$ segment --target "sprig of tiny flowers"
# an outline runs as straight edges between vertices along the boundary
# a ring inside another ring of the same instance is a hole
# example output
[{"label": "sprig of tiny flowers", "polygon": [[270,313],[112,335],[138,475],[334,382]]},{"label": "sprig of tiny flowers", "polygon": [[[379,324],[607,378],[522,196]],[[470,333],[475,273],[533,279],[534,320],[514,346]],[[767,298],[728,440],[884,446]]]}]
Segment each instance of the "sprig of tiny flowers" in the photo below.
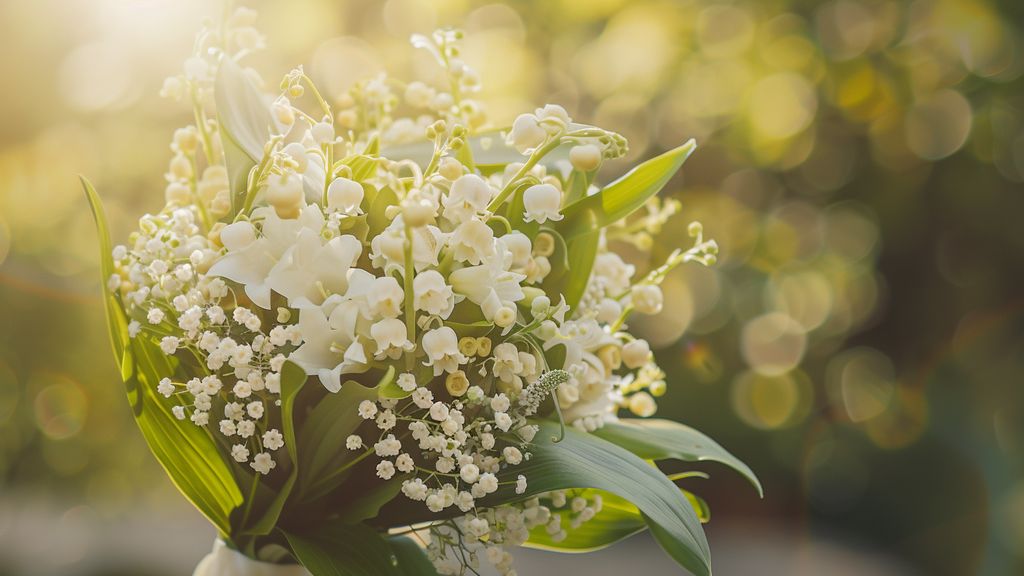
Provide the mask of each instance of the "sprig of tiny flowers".
[{"label": "sprig of tiny flowers", "polygon": [[[345,440],[345,449],[376,459],[375,472],[382,481],[401,481],[401,493],[435,513],[454,507],[465,515],[430,526],[428,551],[442,574],[463,574],[484,557],[506,574],[514,574],[507,548],[524,543],[532,527],[543,526],[553,539],[565,538],[563,519],[573,528],[601,511],[600,497],[572,496],[567,512],[565,492],[545,494],[514,504],[483,508],[478,501],[500,489],[499,473],[525,462],[538,427],[530,422],[548,402],[559,418],[582,430],[594,431],[624,408],[640,416],[652,415],[666,384],[646,342],[627,333],[625,322],[631,313],[657,314],[663,305],[660,283],[671,268],[685,261],[712,263],[718,248],[695,223],[690,227],[696,243],[641,279],[602,239],[582,302],[572,310],[561,296],[556,304],[540,287],[551,272],[557,238],[543,227],[562,220],[567,172],[549,169],[541,162],[553,149],[570,144],[570,167],[588,174],[627,151],[625,139],[611,131],[575,124],[563,107],[550,104],[518,117],[504,136],[523,158],[492,174],[478,173],[459,155],[470,135],[487,124],[483,104],[468,97],[479,89],[479,75],[459,58],[460,32],[445,30],[413,38],[413,44],[430,52],[446,74],[447,86],[435,87],[377,76],[333,97],[324,96],[301,67],[287,73],[270,108],[274,124],[259,162],[250,170],[242,198],[232,197],[212,91],[218,68],[261,47],[264,40],[253,27],[255,12],[237,9],[224,25],[204,27],[182,73],[165,81],[163,95],[191,102],[196,124],[175,131],[162,211],[143,217],[127,245],[114,248],[115,274],[108,280],[130,315],[129,336],[156,339],[164,353],[177,357],[188,379],[162,378],[156,391],[177,402],[172,413],[225,438],[230,457],[261,475],[271,474],[286,443],[278,427],[282,368],[292,361],[332,393],[341,391],[343,379],[393,371],[399,394],[349,407],[368,423]],[[643,245],[679,206],[651,201],[646,214],[609,232],[608,237]],[[369,148],[424,140],[432,144],[429,160],[423,164],[363,154]],[[522,220],[542,227],[528,236],[497,212],[522,188]],[[521,474],[507,481],[516,494],[525,494],[530,479]],[[551,365],[555,346],[564,349],[559,365]],[[311,99],[312,113],[298,104]]]}]

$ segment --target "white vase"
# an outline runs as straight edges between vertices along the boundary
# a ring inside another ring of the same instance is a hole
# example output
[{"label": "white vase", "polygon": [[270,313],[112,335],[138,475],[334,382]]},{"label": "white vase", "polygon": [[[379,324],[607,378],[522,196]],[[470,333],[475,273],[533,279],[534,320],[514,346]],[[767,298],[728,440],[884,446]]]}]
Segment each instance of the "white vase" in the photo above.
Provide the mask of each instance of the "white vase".
[{"label": "white vase", "polygon": [[261,562],[250,558],[241,553],[226,546],[224,542],[218,539],[214,542],[213,550],[205,557],[201,561],[192,576],[312,576],[306,569],[298,565],[285,565]]}]

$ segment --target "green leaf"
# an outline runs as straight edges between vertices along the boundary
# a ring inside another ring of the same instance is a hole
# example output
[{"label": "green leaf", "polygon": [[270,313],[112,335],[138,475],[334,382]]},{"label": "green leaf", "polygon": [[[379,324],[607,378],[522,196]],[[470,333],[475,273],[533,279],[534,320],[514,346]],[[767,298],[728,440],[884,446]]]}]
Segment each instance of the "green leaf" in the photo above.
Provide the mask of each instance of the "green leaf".
[{"label": "green leaf", "polygon": [[624,448],[646,460],[676,459],[686,461],[712,461],[725,464],[745,477],[757,490],[759,495],[763,496],[763,488],[753,471],[745,464],[703,433],[677,422],[661,419],[622,419],[617,422],[608,423],[594,432],[595,435]]},{"label": "green leaf", "polygon": [[[399,560],[386,539],[380,534],[366,525],[335,522],[317,527],[305,534],[299,534],[289,531],[283,532],[297,560],[314,576],[399,576],[403,574],[398,567]],[[403,548],[403,553],[409,552]]]},{"label": "green leaf", "polygon": [[691,492],[683,489],[682,492],[694,508],[701,523],[709,523],[711,516],[711,512],[710,507],[704,499]]},{"label": "green leaf", "polygon": [[399,204],[398,195],[389,187],[384,187],[377,191],[370,206],[367,217],[367,222],[369,226],[369,237],[376,237],[391,223],[392,219],[387,217],[386,212],[387,208]]},{"label": "green leaf", "polygon": [[394,536],[387,539],[389,545],[397,561],[398,572],[404,576],[436,576],[438,573],[422,548],[417,543],[413,538],[401,536]]},{"label": "green leaf", "polygon": [[595,494],[600,494],[603,501],[602,509],[595,517],[576,528],[569,530],[565,539],[555,542],[547,532],[545,524],[531,529],[530,538],[523,546],[559,552],[587,552],[599,550],[645,530],[646,524],[639,510],[625,499],[610,493],[598,490],[585,490],[581,495],[591,500]]},{"label": "green leaf", "polygon": [[525,475],[529,481],[526,494],[516,496],[508,485],[500,489],[495,500],[505,502],[552,490],[575,488],[592,488],[607,491],[628,500],[650,518],[652,525],[657,526],[671,547],[666,549],[678,563],[699,576],[710,576],[710,551],[699,520],[689,502],[675,485],[652,465],[622,448],[595,436],[569,428],[560,442],[552,441],[559,433],[558,423],[542,422],[534,443],[530,447],[531,457],[521,465],[511,468],[505,476]]},{"label": "green leaf", "polygon": [[174,357],[165,355],[154,342],[144,335],[128,338],[127,317],[116,296],[107,287],[107,280],[113,273],[113,266],[109,231],[101,201],[90,183],[83,177],[82,182],[96,222],[100,243],[104,298],[109,334],[137,423],[149,447],[179,491],[226,537],[231,533],[230,512],[243,503],[243,497],[228,466],[209,432],[187,420],[177,420],[170,411],[177,401],[163,397],[155,391],[159,382],[163,377],[174,377],[178,362]]},{"label": "green leaf", "polygon": [[337,472],[364,452],[347,450],[345,440],[365,421],[358,415],[357,406],[364,400],[377,401],[377,390],[350,380],[345,382],[337,393],[325,395],[316,405],[306,418],[303,426],[298,432],[297,442],[299,477],[299,492],[306,497],[315,483],[319,484],[317,492],[335,487],[346,479],[345,472]]},{"label": "green leaf", "polygon": [[282,431],[287,452],[291,460],[291,469],[285,482],[278,491],[260,518],[253,526],[246,529],[245,533],[251,535],[265,535],[272,532],[291,493],[296,482],[299,472],[294,410],[296,397],[307,380],[307,376],[304,370],[296,364],[287,360],[281,370],[281,390],[280,394],[282,419]]},{"label": "green leaf", "polygon": [[562,211],[564,217],[557,227],[562,233],[567,242],[578,236],[612,224],[621,220],[642,206],[650,198],[657,194],[675,174],[696,147],[695,141],[691,139],[683,145],[638,165],[620,178],[606,186],[598,193],[585,197],[565,207]]},{"label": "green leaf", "polygon": [[139,427],[150,449],[164,468],[175,485],[224,536],[231,535],[230,512],[243,503],[243,498],[229,467],[208,430],[195,425],[189,420],[177,420],[170,410],[177,402],[159,395],[156,391],[159,380],[165,377],[173,377],[178,363],[174,357],[165,355],[156,344],[142,334],[131,340],[130,348],[134,366],[133,374],[126,383]]},{"label": "green leaf", "polygon": [[[593,265],[596,257],[600,239],[600,234],[596,229],[590,233],[579,235],[568,242],[564,241],[559,233],[549,229],[556,240],[556,254],[552,254],[552,261],[556,258],[564,259],[565,266],[552,266],[552,271],[542,284],[542,288],[557,301],[557,295],[563,295],[568,305],[574,309],[584,294],[590,278]],[[562,256],[557,255],[558,251],[562,251]]]},{"label": "green leaf", "polygon": [[[109,290],[108,282],[114,273],[111,238],[102,202],[93,186],[84,176],[79,176],[93,215],[99,240],[100,260],[102,278],[100,283],[103,293],[104,308],[107,316],[108,333],[118,366],[123,369],[123,363],[129,340],[127,327],[128,321],[125,313],[116,294]],[[127,378],[128,374],[122,372],[122,376]]]}]

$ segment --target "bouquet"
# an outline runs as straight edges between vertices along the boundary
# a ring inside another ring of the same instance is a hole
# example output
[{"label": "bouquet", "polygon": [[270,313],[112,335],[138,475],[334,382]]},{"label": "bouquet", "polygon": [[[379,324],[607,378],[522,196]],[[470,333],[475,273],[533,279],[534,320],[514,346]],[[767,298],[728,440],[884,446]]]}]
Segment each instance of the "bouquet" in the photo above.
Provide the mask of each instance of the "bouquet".
[{"label": "bouquet", "polygon": [[641,164],[607,185],[594,184],[598,168],[628,151],[623,136],[575,121],[554,104],[518,116],[510,128],[488,129],[477,75],[459,56],[460,33],[449,29],[411,38],[414,46],[432,53],[445,81],[439,86],[375,76],[340,94],[322,94],[301,67],[290,71],[272,92],[241,60],[265,43],[248,8],[203,28],[181,74],[165,81],[163,95],[191,104],[195,123],[174,132],[163,210],[143,216],[126,245],[112,246],[98,195],[83,178],[99,230],[110,336],[132,408],[145,440],[178,489],[216,528],[219,540],[195,574],[407,575],[476,573],[482,562],[514,575],[511,552],[517,545],[572,552],[597,549],[647,529],[674,560],[695,574],[710,574],[710,555],[701,524],[709,516],[704,501],[674,483],[699,472],[666,476],[654,462],[718,460],[760,485],[751,470],[706,436],[679,423],[651,418],[667,385],[647,343],[627,331],[631,314],[657,314],[663,305],[659,282],[681,263],[714,264],[717,247],[695,222],[688,228],[694,243],[642,277],[613,250],[616,241],[645,245],[679,206],[655,197],[694,149],[692,141]]}]

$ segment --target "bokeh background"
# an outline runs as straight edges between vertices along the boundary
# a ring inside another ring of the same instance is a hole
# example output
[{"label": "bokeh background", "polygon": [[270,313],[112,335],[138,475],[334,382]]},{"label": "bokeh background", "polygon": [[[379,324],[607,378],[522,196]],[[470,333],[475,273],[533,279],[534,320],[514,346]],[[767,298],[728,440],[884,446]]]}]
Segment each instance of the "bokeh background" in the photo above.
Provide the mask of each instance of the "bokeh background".
[{"label": "bokeh background", "polygon": [[[689,486],[710,501],[714,515],[707,526],[718,574],[1024,574],[1024,81],[1024,3],[1014,0],[736,0],[333,1],[329,0],[252,1],[273,51],[252,60],[272,80],[301,62],[329,94],[382,69],[407,78],[432,78],[430,62],[407,46],[408,35],[451,24],[467,30],[465,59],[481,72],[492,124],[505,125],[518,113],[548,102],[562,103],[576,119],[623,132],[632,144],[628,159],[605,167],[609,179],[636,161],[694,136],[701,146],[668,191],[684,208],[647,251],[621,246],[641,268],[660,261],[682,238],[686,222],[699,218],[723,250],[716,268],[681,268],[666,281],[666,314],[634,326],[652,342],[672,384],[659,409],[703,429],[753,466],[766,486],[764,501],[723,468]],[[96,238],[76,174],[88,174],[105,199],[116,237],[125,238],[140,214],[160,208],[171,131],[190,121],[189,111],[157,96],[163,77],[177,73],[202,18],[217,16],[217,3],[196,0],[1,0],[0,5],[0,450],[0,575],[185,575],[208,547],[214,533],[175,493],[138,436],[115,371],[102,323]],[[524,553],[519,573],[538,576],[572,570],[611,574],[641,568],[654,575],[675,570],[650,542],[641,537],[589,558]]]}]

